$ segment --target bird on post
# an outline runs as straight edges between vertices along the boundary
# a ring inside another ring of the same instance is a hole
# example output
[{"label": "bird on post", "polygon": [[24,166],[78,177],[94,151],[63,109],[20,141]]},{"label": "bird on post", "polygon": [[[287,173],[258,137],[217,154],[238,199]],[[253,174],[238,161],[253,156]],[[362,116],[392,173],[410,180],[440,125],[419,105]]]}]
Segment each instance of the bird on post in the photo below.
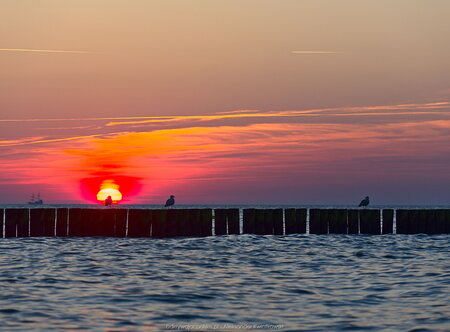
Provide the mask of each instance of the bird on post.
[{"label": "bird on post", "polygon": [[367,195],[360,203],[358,206],[359,207],[365,207],[369,205],[369,198]]},{"label": "bird on post", "polygon": [[173,206],[175,204],[174,195],[171,195],[169,199],[166,201],[165,206],[166,207]]},{"label": "bird on post", "polygon": [[109,196],[105,199],[105,206],[111,206],[113,203],[112,198],[113,197]]}]

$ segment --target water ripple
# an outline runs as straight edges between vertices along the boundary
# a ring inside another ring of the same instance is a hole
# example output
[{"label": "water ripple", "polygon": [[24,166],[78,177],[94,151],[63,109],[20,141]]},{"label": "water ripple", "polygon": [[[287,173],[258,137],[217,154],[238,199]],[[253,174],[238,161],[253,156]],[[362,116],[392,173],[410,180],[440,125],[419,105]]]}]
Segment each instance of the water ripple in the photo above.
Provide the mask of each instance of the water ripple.
[{"label": "water ripple", "polygon": [[366,330],[445,331],[450,329],[450,263],[448,259],[449,236],[398,235],[394,236],[300,235],[274,237],[266,236],[243,235],[188,239],[32,238],[26,239],[1,239],[0,244],[0,329],[9,331],[90,329],[131,331],[142,330],[168,330],[183,327],[201,330],[220,330],[246,328],[266,330],[275,328],[285,331],[355,331]]}]

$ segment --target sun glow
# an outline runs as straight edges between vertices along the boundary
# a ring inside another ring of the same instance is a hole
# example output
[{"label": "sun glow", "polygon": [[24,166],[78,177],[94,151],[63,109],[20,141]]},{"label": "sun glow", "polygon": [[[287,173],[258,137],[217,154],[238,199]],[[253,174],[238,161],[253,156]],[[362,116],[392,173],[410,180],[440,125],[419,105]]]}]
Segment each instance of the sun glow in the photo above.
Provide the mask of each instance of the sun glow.
[{"label": "sun glow", "polygon": [[97,200],[103,202],[107,199],[108,196],[111,196],[113,203],[117,203],[122,200],[122,193],[118,190],[119,188],[120,187],[111,180],[104,180],[100,186],[100,190],[97,194]]}]

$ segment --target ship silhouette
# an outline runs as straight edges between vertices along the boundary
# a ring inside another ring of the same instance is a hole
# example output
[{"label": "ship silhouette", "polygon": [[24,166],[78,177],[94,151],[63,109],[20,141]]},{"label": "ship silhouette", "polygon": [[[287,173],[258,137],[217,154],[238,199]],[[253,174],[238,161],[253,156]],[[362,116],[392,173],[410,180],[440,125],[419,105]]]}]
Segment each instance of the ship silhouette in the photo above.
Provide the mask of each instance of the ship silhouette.
[{"label": "ship silhouette", "polygon": [[40,197],[40,193],[37,194],[37,199],[35,199],[35,196],[33,192],[31,198],[31,199],[28,203],[28,204],[35,205],[41,205],[43,204],[43,200]]}]

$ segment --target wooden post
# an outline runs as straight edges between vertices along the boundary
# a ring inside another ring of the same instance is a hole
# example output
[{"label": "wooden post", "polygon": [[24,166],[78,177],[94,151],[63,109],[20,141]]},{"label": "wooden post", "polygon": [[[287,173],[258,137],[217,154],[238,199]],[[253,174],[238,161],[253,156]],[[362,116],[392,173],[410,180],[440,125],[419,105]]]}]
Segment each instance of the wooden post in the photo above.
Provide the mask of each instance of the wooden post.
[{"label": "wooden post", "polygon": [[348,234],[359,234],[359,211],[361,210],[352,209],[350,210],[348,210]]},{"label": "wooden post", "polygon": [[105,215],[110,211],[105,209],[87,209],[85,217],[83,221],[83,236],[91,237],[98,236],[105,236],[105,233],[110,233],[112,228],[112,233],[114,227],[112,223],[114,221],[108,222],[108,217],[111,217],[111,214]]},{"label": "wooden post", "polygon": [[52,208],[51,209],[47,209],[46,217],[44,221],[44,236],[49,237],[54,237],[55,235],[55,231],[56,213],[56,209]]},{"label": "wooden post", "polygon": [[255,234],[260,235],[264,235],[265,233],[265,225],[264,216],[265,214],[263,209],[255,209]]},{"label": "wooden post", "polygon": [[67,232],[67,228],[68,224],[67,225],[68,219],[68,208],[60,208],[56,209],[56,236],[61,237],[66,237],[68,236]]},{"label": "wooden post", "polygon": [[5,226],[4,225],[5,230],[4,235],[5,238],[13,237],[17,237],[17,221],[16,219],[17,209],[9,209],[7,208],[5,212],[5,218],[4,222]]},{"label": "wooden post", "polygon": [[16,212],[18,212],[17,219],[17,237],[29,237],[30,235],[30,218],[29,213],[30,215],[30,209],[21,209]]},{"label": "wooden post", "polygon": [[99,219],[95,221],[98,225],[97,230],[97,232],[94,236],[115,237],[115,230],[116,212],[114,208],[107,208],[105,209],[98,210],[99,212]]},{"label": "wooden post", "polygon": [[179,220],[180,210],[176,209],[168,209],[166,213],[166,218],[163,229],[165,229],[165,233],[163,237],[173,237],[180,236],[179,225]]},{"label": "wooden post", "polygon": [[4,217],[5,209],[0,209],[0,238],[3,238],[4,236],[3,228],[4,222]]},{"label": "wooden post", "polygon": [[189,236],[200,237],[202,236],[202,225],[201,214],[200,209],[190,209],[189,212],[189,224],[190,232]]},{"label": "wooden post", "polygon": [[307,230],[307,216],[308,210],[305,208],[299,208],[301,209],[296,209],[296,219],[297,229],[299,234],[306,234]]},{"label": "wooden post", "polygon": [[419,232],[419,222],[421,222],[420,218],[423,216],[424,218],[423,222],[427,222],[427,212],[424,210],[410,210],[408,213],[408,218],[409,216],[408,223],[408,233],[406,234],[418,234]]},{"label": "wooden post", "polygon": [[240,233],[240,226],[239,213],[239,209],[227,209],[227,216],[228,234],[231,235],[239,235]]},{"label": "wooden post", "polygon": [[293,208],[289,208],[284,210],[285,216],[285,233],[286,235],[293,234],[297,234],[299,233],[299,229],[296,217],[296,209]]},{"label": "wooden post", "polygon": [[329,233],[332,234],[347,234],[347,210],[345,209],[331,209],[333,210],[329,210]]},{"label": "wooden post", "polygon": [[273,227],[274,231],[273,234],[276,235],[284,235],[283,228],[283,209],[274,209],[273,214]]},{"label": "wooden post", "polygon": [[398,209],[396,212],[396,233],[399,234],[409,234],[407,233],[408,219],[408,210],[402,209]]},{"label": "wooden post", "polygon": [[201,224],[201,236],[204,237],[208,236],[212,236],[212,209],[205,208],[200,210]]},{"label": "wooden post", "polygon": [[449,234],[449,227],[450,221],[448,218],[448,210],[442,209],[438,209],[440,210],[434,210],[435,214],[435,234]]},{"label": "wooden post", "polygon": [[187,209],[180,209],[182,210],[178,210],[178,235],[184,237],[189,236],[189,210]]},{"label": "wooden post", "polygon": [[195,211],[192,211],[192,209],[188,209],[190,210],[187,210],[188,215],[187,216],[187,223],[186,230],[187,228],[186,236],[196,236],[195,233],[194,226],[195,228],[195,220],[196,216]]},{"label": "wooden post", "polygon": [[28,237],[29,235],[28,231],[29,219],[29,209],[25,209],[15,208],[9,209],[7,208],[5,212],[5,221],[4,219],[5,227],[5,232],[4,237]]},{"label": "wooden post", "polygon": [[422,210],[414,210],[415,213],[410,214],[413,211],[409,211],[409,215],[411,219],[410,219],[408,223],[410,228],[408,234],[427,234],[429,227],[430,227],[429,222],[429,215],[428,211],[430,210],[420,209]]},{"label": "wooden post", "polygon": [[68,209],[68,211],[69,216],[68,217],[69,222],[68,223],[68,236],[71,237],[77,236],[81,236],[81,221],[80,223],[81,213],[82,209],[78,208],[72,208]]},{"label": "wooden post", "polygon": [[89,222],[85,224],[86,228],[89,229],[85,232],[85,236],[95,237],[102,236],[107,236],[106,233],[113,234],[114,232],[114,227],[113,211],[109,208],[100,209],[96,208],[89,211]]},{"label": "wooden post", "polygon": [[328,232],[328,213],[326,209],[311,209],[310,212],[310,234],[327,234]]},{"label": "wooden post", "polygon": [[273,213],[273,209],[264,209],[264,215],[263,222],[264,226],[263,233],[265,235],[273,235],[274,233],[274,226]]},{"label": "wooden post", "polygon": [[393,232],[393,222],[394,210],[392,209],[383,209],[382,213],[383,217],[382,232],[382,234],[392,234]]},{"label": "wooden post", "polygon": [[445,234],[450,234],[450,209],[447,209],[443,210],[443,221],[442,221],[445,225]]},{"label": "wooden post", "polygon": [[329,209],[327,210],[328,226],[329,234],[341,234],[340,226],[338,223],[338,214],[337,209]]},{"label": "wooden post", "polygon": [[364,209],[360,210],[360,233],[363,234],[371,234],[376,235],[381,234],[380,211],[381,210],[375,209]]},{"label": "wooden post", "polygon": [[337,219],[338,217],[338,224],[341,226],[339,227],[342,234],[348,234],[348,210],[346,209],[338,209],[338,214]]},{"label": "wooden post", "polygon": [[99,231],[99,227],[98,223],[100,216],[100,211],[96,209],[83,209],[82,212],[82,216],[80,219],[80,235],[78,236],[87,237],[98,236]]},{"label": "wooden post", "polygon": [[55,229],[55,218],[56,210],[48,208],[38,208],[34,209],[30,209],[30,237],[39,237],[46,236],[51,237],[55,236],[54,227]]},{"label": "wooden post", "polygon": [[168,210],[166,209],[158,209],[156,210],[148,210],[151,212],[149,212],[151,216],[151,222],[149,226],[149,228],[151,224],[151,237],[159,238],[163,238],[166,237],[165,225],[167,218],[167,214]]},{"label": "wooden post", "polygon": [[150,237],[150,232],[151,222],[150,220],[151,210],[143,209],[130,209],[128,216],[128,237],[138,238],[141,237]]},{"label": "wooden post", "polygon": [[255,220],[256,210],[252,208],[253,209],[244,209],[243,212],[243,233],[246,234],[255,234],[256,229],[255,224]]},{"label": "wooden post", "polygon": [[215,229],[215,235],[226,235],[227,233],[227,210],[225,209],[215,209],[214,211],[215,217],[214,215]]},{"label": "wooden post", "polygon": [[303,208],[299,209],[290,208],[285,210],[285,235],[294,234],[306,234],[307,209]]},{"label": "wooden post", "polygon": [[178,209],[177,213],[176,228],[177,232],[175,236],[180,237],[185,237],[186,235],[186,227],[188,216],[188,209]]},{"label": "wooden post", "polygon": [[127,216],[127,209],[114,209],[115,215],[114,214],[115,227],[114,236],[117,237],[126,237]]},{"label": "wooden post", "polygon": [[438,228],[438,224],[436,216],[436,210],[432,210],[428,209],[430,210],[421,210],[421,218],[422,216],[424,224],[426,225],[422,231],[426,234],[432,235],[433,234],[440,234],[440,230]]},{"label": "wooden post", "polygon": [[191,215],[192,219],[193,227],[193,236],[197,237],[201,237],[202,235],[202,226],[201,209],[193,209],[193,214]]},{"label": "wooden post", "polygon": [[86,236],[86,229],[89,223],[89,209],[77,208],[69,208],[69,236],[73,237],[73,236],[77,237]]},{"label": "wooden post", "polygon": [[312,234],[320,234],[320,210],[318,209],[310,209],[309,222],[309,233]]},{"label": "wooden post", "polygon": [[450,234],[450,210],[448,209],[438,209],[440,210],[436,210],[436,227],[439,232],[439,234]]},{"label": "wooden post", "polygon": [[[90,209],[72,208],[67,211],[66,209],[57,209],[57,214],[56,235],[59,236],[97,236],[117,236],[124,237],[126,230],[126,214],[127,210],[121,209]],[[67,212],[69,216],[69,230],[68,234],[66,233],[67,221]]]},{"label": "wooden post", "polygon": [[337,209],[324,209],[320,211],[321,215],[321,218],[326,218],[328,234],[332,234],[332,230],[336,232],[338,227],[337,224]]},{"label": "wooden post", "polygon": [[177,210],[176,215],[176,233],[174,236],[180,237],[184,237],[186,233],[186,228],[185,230],[186,223],[188,216],[188,209],[175,209]]},{"label": "wooden post", "polygon": [[[411,210],[403,210],[401,215],[400,218],[402,226],[401,225],[402,232],[399,232],[402,234],[411,234],[412,226],[413,222],[411,218],[412,218]],[[399,233],[398,231],[396,232]]]},{"label": "wooden post", "polygon": [[328,209],[320,209],[320,233],[318,234],[328,234],[329,230],[330,210]]}]

